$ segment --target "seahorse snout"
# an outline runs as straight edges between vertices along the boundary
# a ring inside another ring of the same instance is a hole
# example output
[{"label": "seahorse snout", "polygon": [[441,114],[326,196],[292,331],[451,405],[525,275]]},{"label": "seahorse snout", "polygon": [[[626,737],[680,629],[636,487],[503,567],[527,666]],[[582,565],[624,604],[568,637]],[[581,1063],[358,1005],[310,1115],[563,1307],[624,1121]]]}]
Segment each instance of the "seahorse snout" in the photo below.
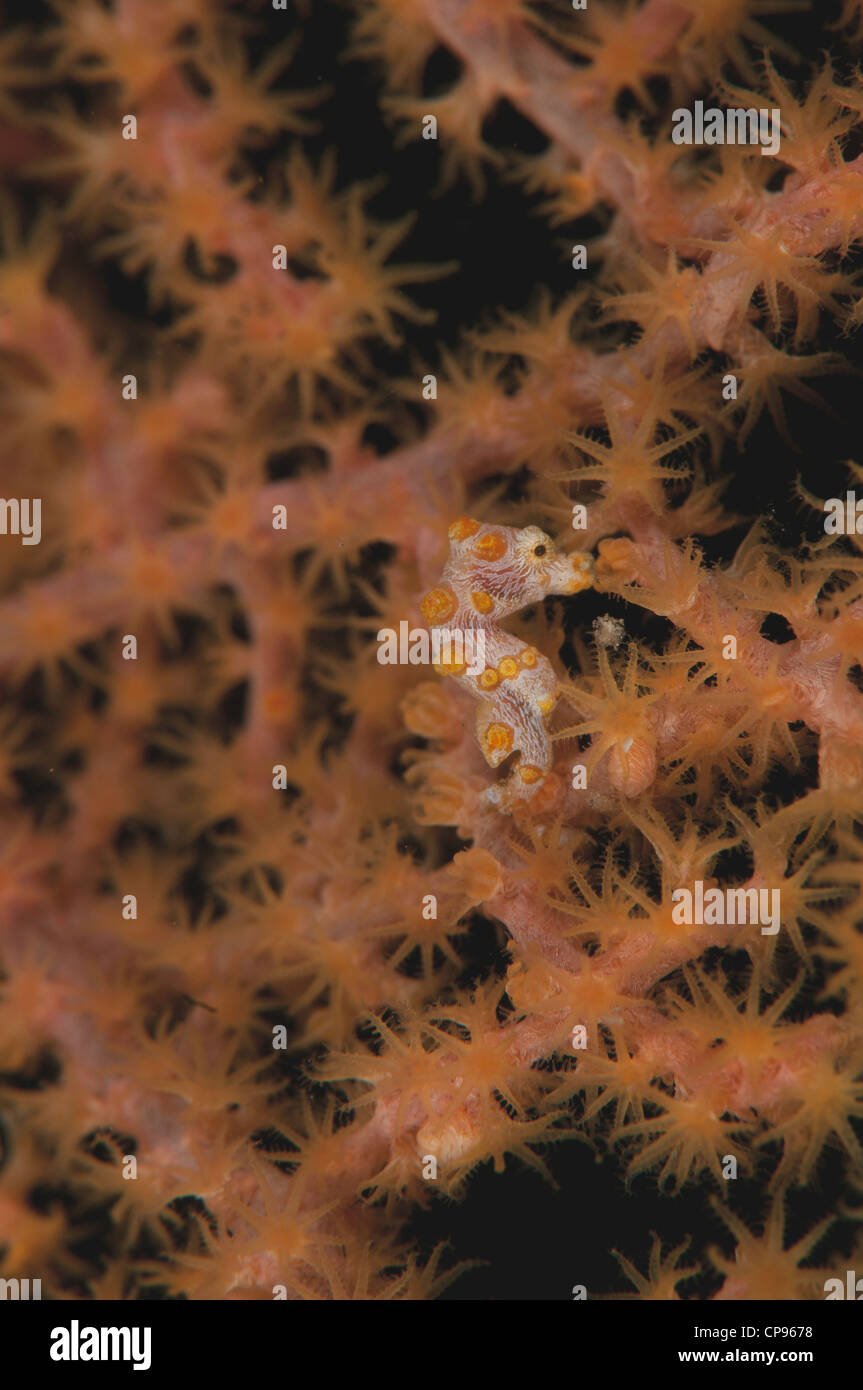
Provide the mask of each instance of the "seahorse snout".
[{"label": "seahorse snout", "polygon": [[549,570],[549,592],[564,595],[574,594],[592,586],[594,579],[594,563],[592,555],[587,552],[576,552],[555,559]]}]

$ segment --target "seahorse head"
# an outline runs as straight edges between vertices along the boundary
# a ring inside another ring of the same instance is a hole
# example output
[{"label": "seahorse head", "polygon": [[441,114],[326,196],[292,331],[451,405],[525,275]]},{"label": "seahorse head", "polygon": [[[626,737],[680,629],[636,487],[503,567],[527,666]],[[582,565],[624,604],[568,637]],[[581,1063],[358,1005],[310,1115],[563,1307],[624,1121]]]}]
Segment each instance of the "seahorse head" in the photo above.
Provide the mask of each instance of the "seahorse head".
[{"label": "seahorse head", "polygon": [[[450,556],[441,581],[441,607],[474,615],[474,620],[493,622],[551,594],[572,595],[592,585],[592,556],[582,552],[566,555],[558,552],[552,539],[537,526],[517,528],[485,524],[470,518],[460,518],[449,528]],[[429,623],[447,621],[453,616],[437,617],[433,601],[423,613]],[[447,603],[443,598],[447,593],[453,596]]]}]

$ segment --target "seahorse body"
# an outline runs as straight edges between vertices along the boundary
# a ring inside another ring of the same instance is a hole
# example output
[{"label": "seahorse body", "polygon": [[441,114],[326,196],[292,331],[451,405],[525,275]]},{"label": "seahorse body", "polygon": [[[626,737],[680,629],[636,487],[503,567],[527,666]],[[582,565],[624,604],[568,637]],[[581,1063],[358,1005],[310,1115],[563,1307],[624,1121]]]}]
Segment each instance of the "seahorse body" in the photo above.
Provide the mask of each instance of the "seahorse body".
[{"label": "seahorse body", "polygon": [[504,812],[533,797],[552,767],[552,754],[547,722],[560,691],[551,663],[537,650],[499,627],[501,619],[550,594],[575,594],[593,583],[593,558],[586,552],[558,555],[552,539],[538,527],[514,528],[484,524],[470,518],[460,518],[449,528],[450,554],[439,585],[425,595],[420,608],[429,627],[485,635],[484,668],[473,672],[462,662],[436,666],[437,672],[455,677],[477,699],[476,727],[480,746],[488,763],[495,768],[514,752],[520,755],[510,779],[487,789],[483,799]]}]

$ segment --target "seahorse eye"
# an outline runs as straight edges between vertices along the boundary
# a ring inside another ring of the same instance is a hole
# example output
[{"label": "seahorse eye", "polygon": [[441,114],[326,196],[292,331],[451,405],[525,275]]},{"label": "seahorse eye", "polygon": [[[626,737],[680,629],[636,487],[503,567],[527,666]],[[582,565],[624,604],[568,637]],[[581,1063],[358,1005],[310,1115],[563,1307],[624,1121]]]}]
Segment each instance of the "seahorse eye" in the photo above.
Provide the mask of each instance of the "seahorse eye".
[{"label": "seahorse eye", "polygon": [[533,552],[535,556],[540,557],[545,556],[547,549],[546,544],[539,544],[535,546]]}]

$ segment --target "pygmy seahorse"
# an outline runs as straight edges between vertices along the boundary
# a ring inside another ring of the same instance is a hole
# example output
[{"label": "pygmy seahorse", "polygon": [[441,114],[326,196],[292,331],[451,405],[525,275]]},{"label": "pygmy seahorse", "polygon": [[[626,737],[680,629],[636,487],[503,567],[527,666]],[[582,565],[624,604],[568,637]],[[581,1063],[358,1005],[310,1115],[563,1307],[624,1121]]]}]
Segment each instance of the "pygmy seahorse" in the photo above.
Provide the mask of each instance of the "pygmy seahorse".
[{"label": "pygmy seahorse", "polygon": [[500,620],[551,594],[572,595],[593,584],[593,558],[588,552],[557,554],[553,540],[537,526],[516,528],[484,524],[470,518],[459,518],[449,529],[450,555],[438,585],[425,595],[420,608],[430,628],[447,627],[451,632],[484,632],[484,668],[473,673],[465,663],[455,662],[434,667],[439,673],[454,676],[479,702],[476,717],[477,736],[486,761],[494,768],[515,752],[520,756],[509,778],[483,792],[483,799],[504,813],[534,797],[551,772],[552,754],[548,720],[561,690],[550,661],[536,649],[500,628]]}]

